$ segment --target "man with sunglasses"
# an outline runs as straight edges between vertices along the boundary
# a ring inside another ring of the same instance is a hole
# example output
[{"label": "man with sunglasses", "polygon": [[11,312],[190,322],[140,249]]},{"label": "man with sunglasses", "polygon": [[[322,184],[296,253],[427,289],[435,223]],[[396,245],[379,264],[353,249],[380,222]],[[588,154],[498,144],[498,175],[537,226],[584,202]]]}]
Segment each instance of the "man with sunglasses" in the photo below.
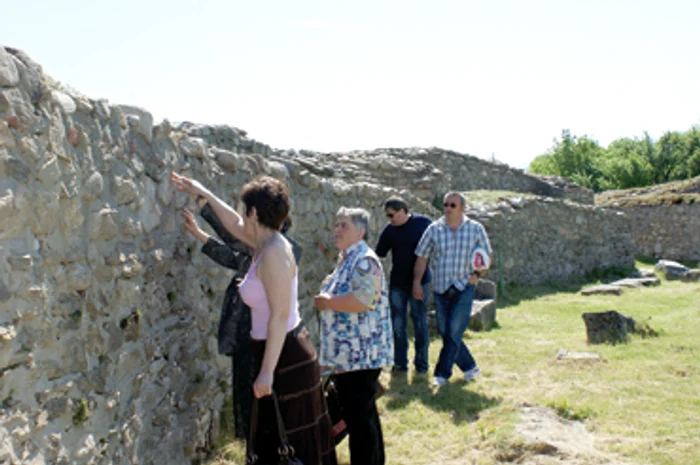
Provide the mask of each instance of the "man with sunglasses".
[{"label": "man with sunglasses", "polygon": [[[428,351],[429,341],[426,302],[412,297],[413,271],[416,260],[415,249],[424,232],[433,220],[423,215],[411,213],[404,199],[395,196],[387,199],[384,206],[385,212],[389,222],[381,232],[375,251],[378,256],[385,257],[391,250],[392,258],[392,267],[390,275],[389,298],[391,311],[394,342],[394,372],[408,372],[408,349],[407,308],[410,304],[410,312],[415,334],[415,350],[414,365],[417,373],[426,374],[428,370]],[[420,286],[426,293],[431,274],[427,272],[421,277]]]},{"label": "man with sunglasses", "polygon": [[473,251],[478,247],[482,248],[491,256],[492,250],[487,234],[482,224],[465,216],[466,201],[463,195],[457,192],[451,192],[445,195],[443,203],[445,214],[426,229],[415,251],[417,257],[414,270],[413,295],[415,299],[422,300],[426,296],[421,281],[427,267],[428,259],[432,257],[433,285],[438,330],[443,340],[443,344],[434,373],[433,385],[439,388],[445,384],[452,374],[452,368],[455,363],[464,373],[464,380],[469,381],[481,372],[462,338],[469,322],[477,282],[482,271],[474,270],[470,259]]}]

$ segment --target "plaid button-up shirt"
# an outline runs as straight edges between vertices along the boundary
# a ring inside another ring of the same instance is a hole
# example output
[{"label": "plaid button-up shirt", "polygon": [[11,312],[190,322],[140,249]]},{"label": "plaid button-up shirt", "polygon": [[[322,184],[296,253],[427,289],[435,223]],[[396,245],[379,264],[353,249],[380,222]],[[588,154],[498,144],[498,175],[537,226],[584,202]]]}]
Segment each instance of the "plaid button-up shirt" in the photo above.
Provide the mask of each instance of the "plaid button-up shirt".
[{"label": "plaid button-up shirt", "polygon": [[433,283],[433,291],[437,293],[444,293],[453,285],[461,291],[465,288],[472,272],[471,257],[473,251],[478,247],[483,247],[489,255],[493,252],[485,230],[482,224],[464,216],[461,224],[454,232],[450,228],[443,217],[433,222],[425,231],[415,251],[416,256],[432,259]]}]

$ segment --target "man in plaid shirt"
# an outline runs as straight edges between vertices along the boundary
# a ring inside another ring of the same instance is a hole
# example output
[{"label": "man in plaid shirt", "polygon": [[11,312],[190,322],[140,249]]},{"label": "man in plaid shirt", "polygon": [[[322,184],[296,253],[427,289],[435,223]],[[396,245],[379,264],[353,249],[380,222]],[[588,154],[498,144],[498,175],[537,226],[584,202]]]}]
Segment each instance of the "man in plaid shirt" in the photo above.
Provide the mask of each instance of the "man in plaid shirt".
[{"label": "man in plaid shirt", "polygon": [[473,250],[481,246],[490,256],[493,251],[482,223],[469,219],[465,214],[466,201],[461,193],[451,192],[445,195],[443,204],[445,215],[431,224],[424,233],[415,251],[417,257],[414,270],[413,285],[413,297],[419,301],[424,298],[421,280],[426,269],[428,260],[432,258],[433,284],[438,330],[443,340],[443,344],[434,373],[433,386],[442,387],[452,375],[452,366],[456,363],[463,372],[465,380],[469,381],[480,374],[480,370],[462,338],[469,322],[477,282],[482,271],[474,270],[470,261]]}]

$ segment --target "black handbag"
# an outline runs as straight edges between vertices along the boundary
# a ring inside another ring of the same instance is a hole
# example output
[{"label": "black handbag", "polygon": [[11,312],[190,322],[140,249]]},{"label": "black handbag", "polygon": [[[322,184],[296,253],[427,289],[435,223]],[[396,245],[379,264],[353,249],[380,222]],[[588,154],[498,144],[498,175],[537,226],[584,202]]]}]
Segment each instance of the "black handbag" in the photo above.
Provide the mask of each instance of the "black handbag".
[{"label": "black handbag", "polygon": [[338,445],[348,434],[347,426],[343,418],[342,409],[338,397],[334,382],[333,375],[328,375],[323,385],[324,395],[325,393],[327,407],[332,426],[332,434],[335,445]]},{"label": "black handbag", "polygon": [[277,396],[273,391],[272,396],[277,424],[279,438],[278,459],[275,463],[265,464],[258,461],[260,459],[254,450],[254,439],[258,421],[258,399],[254,397],[252,403],[251,418],[247,446],[246,465],[304,465],[295,455],[294,449],[289,443],[287,438],[286,431],[279,407]]}]

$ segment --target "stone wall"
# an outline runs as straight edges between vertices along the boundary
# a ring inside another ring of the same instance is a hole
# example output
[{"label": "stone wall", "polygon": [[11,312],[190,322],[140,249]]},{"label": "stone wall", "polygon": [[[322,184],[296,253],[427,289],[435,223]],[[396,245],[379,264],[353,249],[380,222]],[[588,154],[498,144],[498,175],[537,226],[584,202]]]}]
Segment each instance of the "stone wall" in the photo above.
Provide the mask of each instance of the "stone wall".
[{"label": "stone wall", "polygon": [[674,260],[695,262],[700,259],[700,176],[693,178],[645,187],[603,192],[596,196],[596,204],[625,212],[629,219],[635,247],[635,255]]},{"label": "stone wall", "polygon": [[634,255],[681,261],[700,261],[700,203],[681,203],[672,205],[658,204],[654,205],[646,205],[622,206],[617,208],[626,214],[630,220],[633,239],[635,247]]},{"label": "stone wall", "polygon": [[552,196],[566,199],[583,204],[592,205],[595,203],[595,194],[592,190],[579,185],[564,177],[553,175],[533,175],[537,178],[552,186],[558,192],[562,192],[562,194]]},{"label": "stone wall", "polygon": [[273,150],[268,146],[253,140],[246,140],[244,131],[220,126],[201,126],[185,123],[178,127],[190,135],[203,139],[206,143],[238,153],[243,149],[265,155],[272,154],[295,161],[317,175],[352,182],[366,182],[409,190],[422,199],[430,201],[450,190],[468,191],[473,190],[498,190],[519,192],[572,200],[580,203],[594,204],[594,193],[565,179],[552,176],[546,177],[531,176],[501,163],[492,163],[470,155],[437,148],[381,149],[370,151],[357,151],[345,153],[320,153],[307,150]]},{"label": "stone wall", "polygon": [[[284,179],[290,187],[294,224],[291,233],[304,248],[300,269],[300,304],[305,322],[314,333],[316,317],[311,302],[321,280],[332,268],[337,255],[331,243],[334,215],[340,205],[363,206],[373,212],[371,244],[385,221],[381,204],[394,192],[403,195],[418,213],[437,214],[428,201],[436,190],[467,189],[471,178],[451,175],[476,171],[476,160],[456,154],[429,164],[437,149],[404,151],[416,155],[385,168],[380,150],[368,156],[332,154],[321,158],[289,151],[274,151],[237,129],[183,124],[174,128],[166,121],[156,125],[147,110],[129,106],[114,106],[53,85],[35,62],[18,50],[0,48],[0,401],[0,463],[39,464],[186,464],[210,451],[217,434],[220,413],[230,380],[230,360],[217,355],[215,335],[221,301],[231,275],[199,253],[200,244],[182,231],[180,209],[194,206],[190,198],[174,191],[168,176],[174,170],[199,179],[227,201],[233,202],[243,183],[262,172]],[[576,275],[595,267],[628,263],[627,237],[615,214],[561,201],[512,199],[472,213],[484,222],[498,247],[501,266],[497,273],[506,281],[533,282]],[[362,174],[380,170],[376,177]]]},{"label": "stone wall", "polygon": [[628,218],[620,212],[556,199],[536,197],[515,197],[501,200],[494,206],[467,211],[468,215],[484,224],[489,234],[494,251],[489,280],[530,284],[562,280],[583,275],[590,270],[614,267],[634,267],[634,249]]},{"label": "stone wall", "polygon": [[[324,275],[332,269],[335,258],[331,229],[339,205],[363,205],[376,212],[372,225],[375,232],[384,221],[381,201],[396,191],[371,184],[330,181],[309,173],[303,166],[280,157],[265,159],[261,154],[239,153],[209,147],[203,140],[173,129],[167,122],[154,126],[150,113],[136,107],[114,106],[47,85],[39,67],[21,53],[0,48],[0,373],[0,463],[186,464],[211,449],[230,378],[230,360],[216,354],[216,328],[221,300],[231,275],[202,255],[198,244],[181,230],[180,209],[194,204],[185,194],[175,192],[168,178],[172,169],[199,179],[231,202],[246,181],[263,172],[284,179],[290,186],[295,224],[291,232],[303,246],[300,297],[304,317],[313,330],[316,317],[310,301]],[[260,147],[241,136],[241,151]],[[422,202],[406,191],[402,193],[419,209]]]}]

